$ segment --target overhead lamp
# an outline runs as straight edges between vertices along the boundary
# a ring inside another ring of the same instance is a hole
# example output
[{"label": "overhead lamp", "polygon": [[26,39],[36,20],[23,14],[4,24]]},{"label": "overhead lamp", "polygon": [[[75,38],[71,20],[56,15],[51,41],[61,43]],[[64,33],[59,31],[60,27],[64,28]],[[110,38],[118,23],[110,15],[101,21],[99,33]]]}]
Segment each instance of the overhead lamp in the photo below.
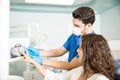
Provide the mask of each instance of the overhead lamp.
[{"label": "overhead lamp", "polygon": [[61,5],[72,5],[73,4],[75,0],[25,0],[26,3],[30,3],[41,4],[48,4]]}]

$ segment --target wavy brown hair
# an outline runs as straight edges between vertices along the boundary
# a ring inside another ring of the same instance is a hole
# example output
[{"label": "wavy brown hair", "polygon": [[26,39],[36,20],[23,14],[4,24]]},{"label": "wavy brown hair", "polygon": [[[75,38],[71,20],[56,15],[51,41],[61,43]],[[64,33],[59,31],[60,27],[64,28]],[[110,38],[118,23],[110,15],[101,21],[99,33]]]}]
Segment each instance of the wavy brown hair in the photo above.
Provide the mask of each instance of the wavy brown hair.
[{"label": "wavy brown hair", "polygon": [[85,35],[81,38],[83,39],[82,42],[81,47],[83,51],[83,58],[82,60],[84,64],[83,63],[84,72],[86,76],[89,74],[89,69],[90,69],[95,73],[99,73],[104,75],[111,80],[115,80],[115,76],[116,78],[115,73],[116,69],[114,59],[112,55],[111,56],[111,51],[108,44],[106,40],[102,35],[92,34],[88,34],[86,35]]}]

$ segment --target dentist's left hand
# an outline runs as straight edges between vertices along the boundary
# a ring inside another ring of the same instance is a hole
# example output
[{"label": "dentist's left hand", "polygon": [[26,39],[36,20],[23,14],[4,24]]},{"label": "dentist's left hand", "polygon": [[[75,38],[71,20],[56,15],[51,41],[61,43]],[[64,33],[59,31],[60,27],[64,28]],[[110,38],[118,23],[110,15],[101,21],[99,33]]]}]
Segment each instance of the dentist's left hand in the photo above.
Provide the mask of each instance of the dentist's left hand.
[{"label": "dentist's left hand", "polygon": [[39,57],[40,53],[40,52],[31,46],[30,46],[26,48],[28,52],[28,55],[32,58],[34,56],[35,56]]}]

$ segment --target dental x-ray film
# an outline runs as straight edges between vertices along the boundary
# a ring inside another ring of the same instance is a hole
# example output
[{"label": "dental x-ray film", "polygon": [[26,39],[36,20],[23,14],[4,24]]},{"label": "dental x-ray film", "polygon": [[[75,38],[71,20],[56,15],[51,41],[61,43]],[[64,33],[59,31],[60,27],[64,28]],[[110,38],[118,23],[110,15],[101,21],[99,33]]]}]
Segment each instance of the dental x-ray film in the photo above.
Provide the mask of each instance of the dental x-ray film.
[{"label": "dental x-ray film", "polygon": [[23,52],[27,54],[26,47],[20,44],[15,44],[10,50],[10,55],[11,61],[9,62],[14,61],[16,61],[17,60],[24,55],[20,54],[20,52]]}]

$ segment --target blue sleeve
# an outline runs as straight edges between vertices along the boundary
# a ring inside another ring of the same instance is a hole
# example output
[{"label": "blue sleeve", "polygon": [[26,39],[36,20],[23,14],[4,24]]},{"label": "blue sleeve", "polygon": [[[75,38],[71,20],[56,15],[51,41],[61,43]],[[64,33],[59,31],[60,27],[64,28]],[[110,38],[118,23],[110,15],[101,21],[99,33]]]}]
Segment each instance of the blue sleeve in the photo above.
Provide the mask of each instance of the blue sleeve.
[{"label": "blue sleeve", "polygon": [[71,43],[72,33],[64,44],[63,47],[67,50],[69,51],[70,43]]}]

